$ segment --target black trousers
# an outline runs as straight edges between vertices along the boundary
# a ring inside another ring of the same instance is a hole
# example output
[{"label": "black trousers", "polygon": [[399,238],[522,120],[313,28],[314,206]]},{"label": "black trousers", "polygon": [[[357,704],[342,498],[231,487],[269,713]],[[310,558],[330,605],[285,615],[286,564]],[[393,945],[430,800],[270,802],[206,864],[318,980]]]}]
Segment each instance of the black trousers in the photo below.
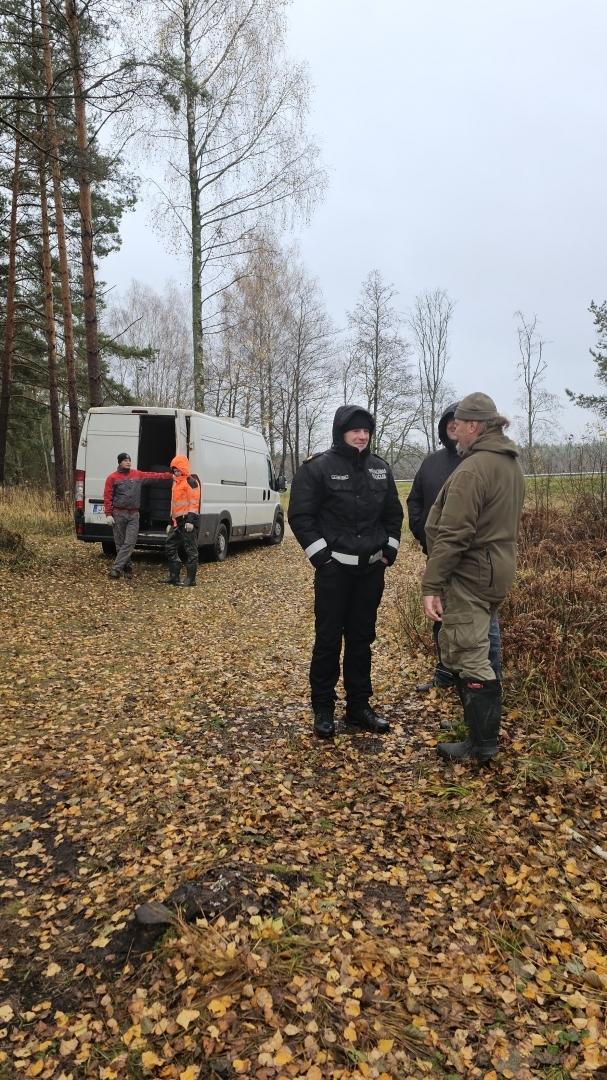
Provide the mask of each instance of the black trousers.
[{"label": "black trousers", "polygon": [[315,571],[315,622],[316,636],[310,670],[312,709],[333,708],[337,696],[335,690],[339,678],[342,638],[344,643],[343,675],[347,704],[356,707],[367,705],[372,692],[371,673],[371,645],[374,640],[377,612],[383,594],[385,564],[379,560],[368,573],[355,573],[343,568],[337,561],[333,560]]},{"label": "black trousers", "polygon": [[186,555],[186,564],[189,566],[194,563],[198,563],[198,544],[197,539],[198,531],[196,526],[193,531],[187,532],[182,521],[177,527],[173,526],[168,534],[165,543],[165,554],[169,562],[180,561],[179,552],[180,545],[183,545]]}]

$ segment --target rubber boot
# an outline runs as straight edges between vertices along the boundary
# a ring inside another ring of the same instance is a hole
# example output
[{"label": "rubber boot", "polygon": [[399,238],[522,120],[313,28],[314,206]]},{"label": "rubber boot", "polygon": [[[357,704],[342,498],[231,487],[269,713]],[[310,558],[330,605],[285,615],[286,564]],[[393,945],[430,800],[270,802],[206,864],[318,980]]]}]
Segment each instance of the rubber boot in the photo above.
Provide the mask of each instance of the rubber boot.
[{"label": "rubber boot", "polygon": [[438,754],[448,760],[466,760],[475,759],[481,764],[489,760],[498,753],[498,737],[501,720],[502,696],[501,681],[497,679],[484,681],[463,677],[460,681],[462,692],[465,718],[468,728],[468,738],[462,743],[440,743],[437,747]]},{"label": "rubber boot", "polygon": [[186,578],[178,584],[182,587],[196,587],[196,577],[198,565],[198,561],[197,561],[186,564]]},{"label": "rubber boot", "polygon": [[179,560],[175,561],[169,562],[169,576],[163,579],[159,579],[159,583],[163,583],[177,586],[180,584],[179,579],[182,562]]}]

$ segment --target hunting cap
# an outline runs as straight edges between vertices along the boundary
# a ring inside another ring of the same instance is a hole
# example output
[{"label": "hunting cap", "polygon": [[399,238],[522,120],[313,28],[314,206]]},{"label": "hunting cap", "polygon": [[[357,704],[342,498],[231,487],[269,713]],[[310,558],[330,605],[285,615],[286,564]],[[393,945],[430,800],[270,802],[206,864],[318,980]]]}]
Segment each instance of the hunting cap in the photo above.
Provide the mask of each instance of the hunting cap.
[{"label": "hunting cap", "polygon": [[455,411],[455,419],[470,421],[477,421],[482,422],[497,418],[498,414],[496,406],[493,400],[487,395],[481,392],[477,392],[468,395],[460,402]]}]

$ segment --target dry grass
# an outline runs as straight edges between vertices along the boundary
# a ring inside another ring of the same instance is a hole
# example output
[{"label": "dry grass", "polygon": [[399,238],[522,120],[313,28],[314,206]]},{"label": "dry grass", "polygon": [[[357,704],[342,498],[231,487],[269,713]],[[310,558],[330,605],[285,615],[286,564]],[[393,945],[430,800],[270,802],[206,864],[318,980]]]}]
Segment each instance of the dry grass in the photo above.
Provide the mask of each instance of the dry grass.
[{"label": "dry grass", "polygon": [[[506,686],[510,703],[537,721],[542,719],[565,724],[600,746],[607,740],[607,622],[605,618],[605,598],[607,587],[607,505],[599,491],[589,490],[585,477],[578,487],[538,482],[529,488],[521,526],[517,579],[500,613]],[[401,638],[405,647],[433,651],[432,636],[424,615],[418,580],[413,575],[400,585],[396,605]]]},{"label": "dry grass", "polygon": [[50,492],[28,487],[0,487],[0,520],[4,529],[22,536],[27,540],[31,536],[54,537],[69,535],[74,527],[71,507],[67,504],[59,504]]},{"label": "dry grass", "polygon": [[502,627],[506,668],[515,689],[546,714],[555,713],[584,730],[585,734],[603,744],[607,733],[607,626],[604,615],[607,580],[607,517],[600,500],[590,493],[580,493],[578,497],[556,507],[544,504],[525,511],[521,529],[518,572],[514,586],[502,609]]}]

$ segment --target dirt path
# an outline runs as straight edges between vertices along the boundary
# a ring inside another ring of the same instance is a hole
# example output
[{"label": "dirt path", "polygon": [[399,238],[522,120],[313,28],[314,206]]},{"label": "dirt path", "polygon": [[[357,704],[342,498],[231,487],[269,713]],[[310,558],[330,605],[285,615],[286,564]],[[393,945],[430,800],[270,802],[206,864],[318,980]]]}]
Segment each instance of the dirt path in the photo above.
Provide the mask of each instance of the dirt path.
[{"label": "dirt path", "polygon": [[[551,756],[513,710],[504,725],[504,752],[490,770],[442,767],[434,754],[439,719],[456,711],[453,699],[420,701],[411,688],[428,659],[404,654],[398,639],[395,596],[418,567],[406,550],[388,580],[375,653],[375,693],[393,727],[388,739],[340,734],[333,747],[314,742],[307,702],[307,671],[311,641],[312,575],[292,537],[279,548],[238,548],[223,565],[203,564],[196,591],[157,586],[163,561],[138,556],[134,585],[107,581],[107,563],[93,546],[46,541],[32,575],[0,571],[2,635],[1,768],[0,1076],[96,1078],[232,1076],[334,1078],[421,1075],[575,1078],[607,1066],[603,1011],[607,966],[603,895],[606,863],[588,845],[601,842],[607,788],[564,748]],[[148,924],[139,924],[133,912],[147,902]],[[580,844],[566,830],[573,827],[589,841]],[[188,921],[174,926],[176,906]]]}]

